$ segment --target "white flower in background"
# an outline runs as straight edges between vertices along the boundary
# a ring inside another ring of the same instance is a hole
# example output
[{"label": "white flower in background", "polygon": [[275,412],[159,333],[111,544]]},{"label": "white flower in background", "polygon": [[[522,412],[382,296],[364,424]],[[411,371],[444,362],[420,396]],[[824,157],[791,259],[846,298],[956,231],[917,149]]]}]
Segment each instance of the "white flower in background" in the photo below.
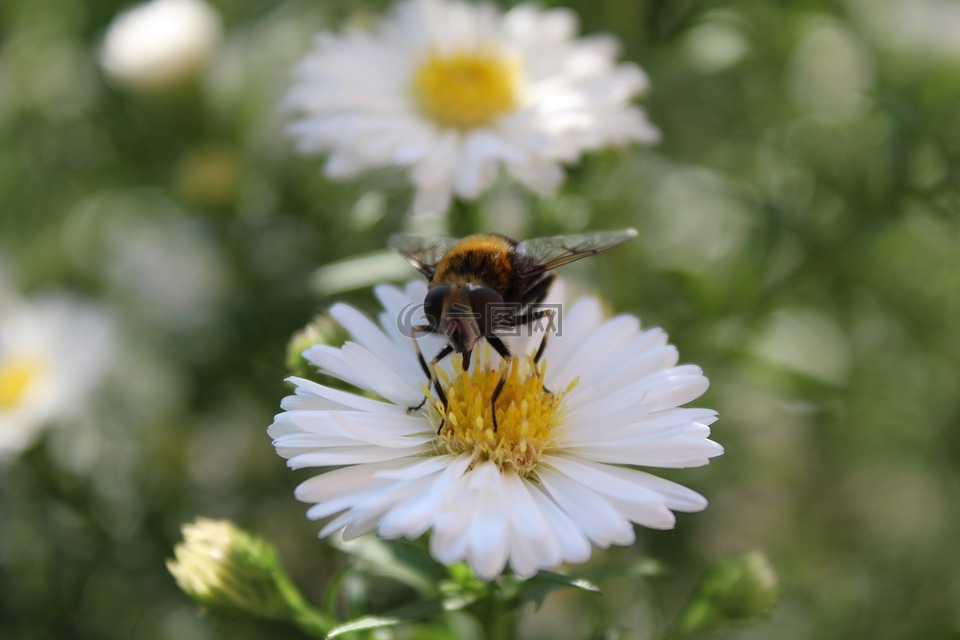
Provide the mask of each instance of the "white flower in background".
[{"label": "white flower in background", "polygon": [[129,205],[139,216],[115,216],[101,234],[103,241],[104,277],[115,300],[128,304],[135,318],[146,323],[151,327],[174,332],[211,325],[220,321],[219,314],[230,286],[230,276],[220,247],[213,241],[205,226],[185,213],[169,207],[165,200],[134,196],[111,203],[117,206]]},{"label": "white flower in background", "polygon": [[199,75],[212,59],[221,39],[221,23],[218,15],[204,0],[151,0],[119,14],[108,28],[101,49],[101,64],[109,76],[124,85],[149,92],[164,91],[183,85]]},{"label": "white flower in background", "polygon": [[84,402],[101,379],[112,360],[115,343],[112,322],[100,308],[61,293],[30,301],[0,298],[0,460],[14,455],[31,444],[45,426],[53,422],[67,422],[82,411]]},{"label": "white flower in background", "polygon": [[407,0],[371,31],[350,29],[341,34],[320,34],[313,50],[298,66],[286,104],[301,117],[289,127],[301,153],[328,153],[324,171],[332,178],[352,177],[368,169],[395,166],[406,167],[417,192],[412,209],[417,213],[447,211],[453,195],[472,200],[493,185],[502,167],[509,175],[538,193],[551,193],[563,179],[562,164],[575,162],[585,152],[615,144],[656,141],[660,134],[631,99],[647,90],[647,77],[637,65],[615,62],[619,46],[611,36],[575,39],[578,23],[572,11],[520,5],[502,14],[493,4],[475,4],[457,0]]},{"label": "white flower in background", "polygon": [[857,21],[880,47],[894,49],[911,56],[941,58],[951,62],[960,59],[960,4],[953,0],[848,0],[848,5]]},{"label": "white flower in background", "polygon": [[[604,320],[598,300],[586,297],[563,309],[562,335],[551,336],[538,371],[528,355],[516,358],[497,405],[499,429],[492,431],[489,400],[499,377],[500,358],[484,343],[478,346],[468,373],[461,372],[459,356],[440,363],[449,406],[439,435],[441,405],[433,396],[422,411],[409,414],[406,408],[420,404],[426,379],[409,338],[398,329],[398,318],[425,298],[426,283],[414,282],[403,291],[386,285],[375,290],[384,308],[376,324],[351,307],[339,304],[329,312],[353,337],[341,348],[315,344],[303,354],[324,373],[360,388],[357,393],[331,388],[305,379],[291,378],[297,389],[269,429],[278,452],[294,468],[316,467],[332,469],[305,481],[296,490],[297,499],[315,504],[308,512],[309,519],[330,519],[320,532],[321,537],[342,530],[345,540],[373,531],[384,538],[417,538],[431,530],[430,551],[441,563],[468,562],[478,576],[492,580],[508,565],[523,578],[566,562],[583,562],[591,555],[591,546],[628,545],[634,542],[634,523],[659,530],[674,527],[674,511],[699,511],[707,501],[695,492],[635,467],[681,468],[704,465],[723,449],[708,438],[715,411],[679,407],[701,395],[709,384],[698,366],[677,366],[678,354],[661,329],[641,330],[637,318],[626,315]],[[419,341],[428,359],[444,344],[439,336],[426,336]],[[555,285],[551,303],[563,300],[562,287]],[[540,343],[538,335],[527,342],[534,347]],[[532,350],[523,346],[514,352],[528,354]]]}]

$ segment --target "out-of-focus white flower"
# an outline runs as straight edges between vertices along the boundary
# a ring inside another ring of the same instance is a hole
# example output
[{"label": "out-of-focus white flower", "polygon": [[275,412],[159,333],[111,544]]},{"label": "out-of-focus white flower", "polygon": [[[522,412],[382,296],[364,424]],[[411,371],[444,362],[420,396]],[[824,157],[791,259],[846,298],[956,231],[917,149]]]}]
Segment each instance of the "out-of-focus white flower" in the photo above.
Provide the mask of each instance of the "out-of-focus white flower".
[{"label": "out-of-focus white flower", "polygon": [[902,53],[921,58],[940,58],[955,62],[960,60],[960,5],[954,0],[848,0],[847,4],[860,23],[864,25],[868,33],[880,47],[898,50]]},{"label": "out-of-focus white flower", "polygon": [[870,95],[874,81],[874,64],[870,52],[853,31],[838,21],[811,19],[805,25],[807,33],[797,46],[793,54],[790,85],[796,101],[817,116],[832,119],[843,119],[857,116],[871,105]]},{"label": "out-of-focus white flower", "polygon": [[[303,354],[322,372],[359,388],[359,393],[338,390],[301,378],[291,378],[297,389],[269,429],[278,452],[293,468],[318,467],[333,469],[301,483],[295,496],[314,505],[308,512],[309,519],[330,519],[320,532],[324,536],[341,530],[346,540],[375,530],[383,538],[417,538],[431,530],[430,551],[441,563],[468,562],[479,577],[492,580],[507,566],[524,578],[566,562],[587,561],[592,546],[627,545],[634,543],[634,523],[657,529],[673,528],[675,511],[699,511],[707,504],[698,493],[636,467],[680,468],[704,465],[723,448],[707,438],[716,415],[712,410],[680,407],[703,393],[709,384],[698,366],[677,366],[678,354],[661,329],[642,330],[636,317],[623,315],[605,321],[597,299],[587,298],[563,307],[562,335],[551,335],[539,367],[530,356],[539,344],[538,335],[520,347],[497,402],[498,430],[492,428],[490,397],[500,378],[501,359],[482,342],[467,372],[463,372],[459,356],[442,362],[440,376],[448,402],[446,408],[433,396],[422,412],[407,412],[422,401],[426,381],[409,338],[398,329],[398,319],[424,300],[426,283],[416,281],[403,290],[384,285],[375,290],[384,308],[378,325],[347,305],[335,305],[329,312],[353,338],[341,348],[316,344]],[[444,342],[433,334],[419,340],[428,359]],[[562,287],[555,284],[551,302],[563,304]]]},{"label": "out-of-focus white flower", "polygon": [[332,178],[349,178],[371,168],[405,167],[416,190],[413,212],[446,212],[453,196],[474,200],[494,183],[501,169],[537,193],[551,193],[563,179],[562,164],[576,162],[583,153],[610,145],[656,141],[660,133],[631,101],[647,89],[647,77],[637,65],[615,62],[619,46],[611,36],[576,37],[577,17],[569,9],[544,9],[522,4],[503,14],[491,4],[475,4],[457,0],[406,0],[370,32],[353,28],[341,34],[320,34],[313,51],[300,64],[286,104],[301,116],[289,129],[302,153],[328,153],[324,171]]},{"label": "out-of-focus white flower", "polygon": [[105,232],[105,278],[119,298],[132,304],[137,318],[155,327],[175,331],[214,323],[230,285],[230,277],[219,248],[211,239],[203,226],[180,211],[168,209],[166,201],[135,197],[129,200],[140,205],[139,212],[150,211],[150,216],[116,218]]},{"label": "out-of-focus white flower", "polygon": [[111,24],[105,36],[101,51],[101,63],[108,75],[120,83],[136,89],[151,92],[161,92],[183,85],[199,75],[211,60],[221,39],[221,23],[218,15],[204,0],[151,0],[119,14]]},{"label": "out-of-focus white flower", "polygon": [[114,354],[115,338],[112,321],[104,311],[94,305],[63,294],[57,294],[30,301],[0,297],[0,460],[16,454],[34,441],[44,426],[52,422],[65,422],[83,410],[83,405],[108,368]]}]

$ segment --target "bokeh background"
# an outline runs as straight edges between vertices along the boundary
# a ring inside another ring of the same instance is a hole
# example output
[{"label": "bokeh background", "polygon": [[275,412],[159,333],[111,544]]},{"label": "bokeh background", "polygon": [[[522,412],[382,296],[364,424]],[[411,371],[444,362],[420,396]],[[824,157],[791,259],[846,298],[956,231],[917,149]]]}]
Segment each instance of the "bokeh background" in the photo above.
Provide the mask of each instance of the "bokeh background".
[{"label": "bokeh background", "polygon": [[[568,279],[670,333],[684,361],[702,365],[713,384],[699,404],[720,410],[714,436],[728,451],[708,467],[671,474],[712,500],[706,513],[680,516],[675,532],[640,531],[636,547],[596,553],[597,567],[651,554],[670,569],[654,580],[610,582],[603,600],[555,593],[525,627],[528,637],[591,637],[596,619],[626,630],[624,637],[647,638],[683,604],[710,560],[745,549],[764,549],[781,575],[784,600],[767,620],[714,634],[718,638],[960,638],[960,179],[960,4],[951,0],[734,1],[660,0],[569,0],[587,33],[612,32],[652,79],[652,92],[643,102],[664,135],[660,146],[595,154],[573,168],[557,197],[538,200],[507,184],[450,214],[450,231],[498,230],[520,237],[635,225],[641,233],[631,246],[569,268]],[[88,411],[77,412],[0,469],[0,639],[301,638],[287,627],[199,615],[164,568],[183,523],[199,515],[230,518],[276,543],[295,581],[317,602],[345,559],[317,539],[291,489],[305,476],[287,470],[264,433],[283,396],[287,339],[334,299],[374,308],[364,276],[399,280],[415,275],[401,261],[379,256],[388,235],[405,227],[410,193],[402,176],[387,171],[342,184],[323,179],[318,160],[293,155],[280,106],[291,65],[306,51],[313,34],[382,11],[386,2],[213,0],[223,31],[197,81],[173,91],[140,90],[109,78],[99,62],[101,39],[114,16],[130,4],[109,0],[4,0],[0,7],[0,265],[23,296],[65,289],[101,303],[117,319],[118,359]],[[385,605],[399,596],[386,587],[370,596]],[[338,262],[368,255],[364,268]]]}]

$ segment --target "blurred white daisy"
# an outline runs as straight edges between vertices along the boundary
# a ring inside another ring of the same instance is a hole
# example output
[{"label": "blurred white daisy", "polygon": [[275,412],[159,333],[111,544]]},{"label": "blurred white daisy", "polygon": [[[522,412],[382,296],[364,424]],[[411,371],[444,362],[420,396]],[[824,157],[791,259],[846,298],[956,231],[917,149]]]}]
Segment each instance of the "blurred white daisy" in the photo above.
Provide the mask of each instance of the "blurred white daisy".
[{"label": "blurred white daisy", "polygon": [[321,33],[312,52],[299,64],[286,104],[301,117],[289,127],[301,153],[328,153],[324,171],[332,178],[349,178],[371,168],[405,166],[415,188],[414,213],[446,212],[453,196],[474,200],[494,183],[501,169],[537,193],[551,193],[563,179],[562,164],[575,162],[583,153],[609,145],[656,141],[660,133],[631,101],[647,89],[647,77],[637,65],[615,62],[619,44],[610,36],[575,38],[579,24],[573,11],[558,8],[546,10],[522,4],[502,14],[492,3],[473,4],[459,0],[408,0],[397,5],[392,14],[370,30],[351,28],[340,34]]},{"label": "blurred white daisy", "polygon": [[[508,565],[523,578],[567,562],[582,563],[591,555],[591,546],[628,545],[635,541],[633,523],[662,530],[674,527],[674,511],[700,511],[707,501],[695,492],[636,467],[682,468],[704,465],[723,449],[708,438],[715,411],[680,407],[703,394],[709,383],[697,366],[677,366],[678,354],[661,329],[642,330],[636,317],[626,315],[604,320],[598,300],[586,297],[563,309],[562,335],[551,336],[539,368],[528,354],[517,358],[497,403],[498,431],[492,429],[489,400],[499,377],[499,357],[482,342],[467,373],[459,369],[459,356],[443,361],[441,371],[449,406],[439,435],[441,404],[432,396],[423,411],[411,414],[406,409],[421,402],[425,379],[410,340],[398,328],[398,319],[425,298],[426,284],[418,281],[402,290],[385,285],[375,291],[384,308],[377,325],[352,307],[337,304],[329,312],[353,337],[341,348],[316,344],[304,354],[320,371],[357,387],[359,392],[342,391],[301,378],[290,378],[297,388],[269,429],[277,451],[294,468],[317,467],[331,469],[304,482],[296,490],[297,499],[315,504],[307,511],[310,519],[331,518],[319,533],[322,537],[341,530],[345,540],[373,531],[384,538],[417,538],[431,530],[430,551],[441,563],[468,562],[478,576],[492,580]],[[442,338],[428,335],[419,341],[428,358],[442,346]],[[555,285],[554,302],[562,300],[562,287]],[[522,346],[515,353],[531,353]]]},{"label": "blurred white daisy", "polygon": [[28,446],[37,438],[43,427],[53,422],[63,422],[80,413],[93,388],[99,383],[112,360],[115,344],[113,324],[105,312],[91,303],[83,302],[63,293],[34,300],[19,300],[11,296],[0,299],[0,460],[13,456]]},{"label": "blurred white daisy", "polygon": [[197,77],[210,62],[220,42],[222,34],[220,18],[213,8],[202,0],[151,0],[126,10],[115,18],[106,32],[100,54],[101,65],[109,76],[123,85],[149,92],[166,91],[180,86]]}]

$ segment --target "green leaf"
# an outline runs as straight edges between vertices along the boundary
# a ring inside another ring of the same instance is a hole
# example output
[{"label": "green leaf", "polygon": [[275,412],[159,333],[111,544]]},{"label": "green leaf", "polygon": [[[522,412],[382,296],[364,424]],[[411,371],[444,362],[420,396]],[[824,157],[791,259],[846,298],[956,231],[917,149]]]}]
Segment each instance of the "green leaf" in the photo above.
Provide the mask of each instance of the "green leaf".
[{"label": "green leaf", "polygon": [[446,570],[429,556],[427,551],[413,544],[402,541],[386,542],[374,536],[365,536],[348,542],[334,541],[334,545],[341,550],[365,562],[367,566],[363,568],[365,573],[390,579],[410,587],[423,595],[433,596],[438,592],[438,583],[448,577]]},{"label": "green leaf", "polygon": [[535,604],[536,608],[540,607],[547,594],[560,588],[569,587],[592,593],[602,595],[600,588],[589,580],[556,572],[542,571],[522,584],[517,597],[522,601],[531,599]]},{"label": "green leaf", "polygon": [[653,558],[642,558],[634,562],[605,567],[584,571],[582,575],[592,581],[600,581],[612,578],[648,578],[662,575],[666,570],[665,564]]},{"label": "green leaf", "polygon": [[559,585],[567,586],[594,593],[602,594],[599,586],[585,578],[580,578],[556,572],[542,571],[537,575],[535,579],[540,579],[556,583]]},{"label": "green leaf", "polygon": [[389,627],[422,619],[436,614],[461,610],[473,604],[478,598],[474,596],[467,595],[440,599],[436,599],[404,605],[385,614],[364,616],[345,623],[330,631],[327,638],[333,638],[353,632]]}]

